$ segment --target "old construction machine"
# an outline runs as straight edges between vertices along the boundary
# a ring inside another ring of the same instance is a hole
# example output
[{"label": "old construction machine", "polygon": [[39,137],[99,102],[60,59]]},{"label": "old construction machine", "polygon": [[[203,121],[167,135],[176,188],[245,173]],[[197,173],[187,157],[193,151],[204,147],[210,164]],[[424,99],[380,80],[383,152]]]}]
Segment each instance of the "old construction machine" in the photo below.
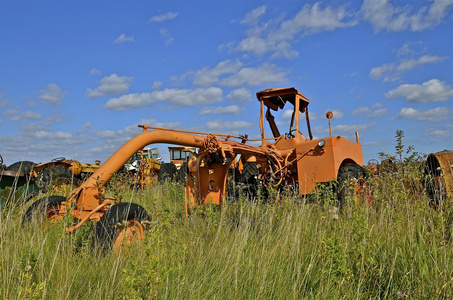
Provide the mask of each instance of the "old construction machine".
[{"label": "old construction machine", "polygon": [[[73,232],[88,220],[97,221],[96,236],[99,245],[110,246],[120,246],[144,237],[144,226],[149,220],[149,216],[143,207],[133,203],[119,202],[115,199],[105,197],[103,187],[116,171],[136,152],[147,145],[161,143],[197,148],[199,152],[192,151],[193,157],[189,162],[185,197],[186,209],[207,203],[222,204],[228,196],[226,190],[228,174],[234,161],[239,160],[239,172],[244,183],[252,183],[279,188],[289,184],[298,187],[299,194],[304,195],[313,191],[319,183],[329,182],[337,180],[341,183],[351,177],[361,180],[364,175],[362,149],[356,132],[356,142],[350,141],[340,136],[330,136],[315,140],[311,133],[308,110],[309,100],[295,88],[278,88],[264,90],[257,93],[260,106],[259,126],[261,131],[261,138],[253,140],[245,136],[241,137],[228,135],[185,131],[159,128],[141,125],[143,132],[130,140],[120,148],[82,185],[71,192],[67,199],[62,197],[50,197],[37,200],[27,211],[22,222],[27,223],[36,211],[50,219],[58,219],[69,213],[78,221],[76,225],[66,229],[67,234]],[[287,133],[282,135],[271,112],[282,111],[292,106],[290,122]],[[299,119],[304,113],[307,125],[308,137],[303,135],[299,126]],[[265,126],[267,120],[272,136],[265,135]],[[329,129],[332,112],[326,115],[329,120]]]}]

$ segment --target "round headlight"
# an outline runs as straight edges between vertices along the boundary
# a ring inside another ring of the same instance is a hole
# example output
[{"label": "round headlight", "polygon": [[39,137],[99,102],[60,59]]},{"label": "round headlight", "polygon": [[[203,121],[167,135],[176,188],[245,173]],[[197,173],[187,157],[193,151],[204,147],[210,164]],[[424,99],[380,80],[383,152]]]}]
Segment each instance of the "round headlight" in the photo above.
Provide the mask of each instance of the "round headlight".
[{"label": "round headlight", "polygon": [[318,146],[320,147],[324,147],[325,143],[325,140],[321,140],[318,142]]}]

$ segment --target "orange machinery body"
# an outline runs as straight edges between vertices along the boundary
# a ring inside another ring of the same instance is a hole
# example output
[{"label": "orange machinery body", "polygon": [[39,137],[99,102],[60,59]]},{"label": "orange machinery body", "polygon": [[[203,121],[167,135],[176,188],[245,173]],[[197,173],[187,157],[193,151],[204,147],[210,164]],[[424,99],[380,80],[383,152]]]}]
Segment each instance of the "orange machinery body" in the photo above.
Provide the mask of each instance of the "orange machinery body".
[{"label": "orange machinery body", "polygon": [[[335,181],[340,165],[354,163],[363,165],[362,149],[360,143],[348,141],[344,137],[332,136],[321,139],[313,139],[308,118],[308,100],[295,88],[267,89],[256,94],[261,106],[260,126],[262,138],[254,140],[243,137],[159,128],[142,125],[143,133],[133,138],[116,151],[82,186],[72,191],[67,200],[66,205],[70,205],[73,216],[79,219],[99,219],[108,208],[103,197],[103,187],[115,171],[119,170],[128,159],[140,149],[150,144],[163,143],[200,149],[189,161],[189,174],[186,184],[186,208],[206,203],[222,204],[226,196],[227,174],[234,161],[239,157],[242,164],[252,160],[257,163],[260,169],[260,176],[264,185],[271,184],[275,186],[291,184],[297,184],[300,194],[307,194],[317,187],[315,183]],[[276,111],[283,108],[287,102],[294,106],[289,133],[284,135],[280,134],[270,110]],[[299,132],[299,113],[305,113],[308,127],[309,139]],[[273,137],[266,138],[264,130],[265,119],[269,122]],[[261,141],[261,146],[246,144],[250,141]],[[267,179],[273,177],[273,183]]]}]

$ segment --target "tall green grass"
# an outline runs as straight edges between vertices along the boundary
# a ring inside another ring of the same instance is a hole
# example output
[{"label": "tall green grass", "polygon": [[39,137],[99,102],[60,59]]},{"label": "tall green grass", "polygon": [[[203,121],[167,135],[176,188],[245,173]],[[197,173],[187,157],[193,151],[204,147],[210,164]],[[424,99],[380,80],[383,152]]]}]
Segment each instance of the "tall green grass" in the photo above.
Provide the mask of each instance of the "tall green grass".
[{"label": "tall green grass", "polygon": [[37,219],[25,227],[20,224],[25,208],[1,212],[0,224],[0,299],[263,299],[400,299],[453,299],[453,281],[452,208],[436,209],[430,207],[424,191],[415,189],[418,173],[383,173],[373,180],[374,204],[370,208],[351,197],[338,213],[338,218],[332,216],[332,210],[327,201],[306,204],[305,200],[283,195],[277,204],[263,204],[241,200],[228,203],[222,207],[206,206],[191,212],[190,218],[185,217],[183,187],[175,184],[157,184],[143,192],[135,192],[114,188],[116,195],[124,201],[132,201],[145,207],[152,221],[144,242],[119,252],[98,253],[93,249],[94,224],[87,224],[72,235],[64,235],[64,228],[72,221],[68,217],[62,224],[42,226]]}]

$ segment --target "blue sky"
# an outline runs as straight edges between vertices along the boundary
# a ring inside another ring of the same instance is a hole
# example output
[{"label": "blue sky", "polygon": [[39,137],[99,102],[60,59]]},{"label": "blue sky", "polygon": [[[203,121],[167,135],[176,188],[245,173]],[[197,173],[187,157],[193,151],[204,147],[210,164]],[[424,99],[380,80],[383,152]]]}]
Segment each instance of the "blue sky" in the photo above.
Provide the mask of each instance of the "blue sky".
[{"label": "blue sky", "polygon": [[[216,133],[247,134],[251,137],[258,137],[259,105],[255,95],[260,90],[277,87],[296,87],[308,98],[313,134],[317,137],[328,136],[328,123],[324,116],[328,110],[334,111],[333,133],[354,140],[354,131],[359,132],[365,160],[377,158],[380,151],[394,153],[396,129],[405,131],[405,145],[414,145],[416,151],[427,153],[453,148],[453,0],[416,1],[366,0],[357,1],[0,1],[0,153],[7,165],[23,159],[40,163],[61,156],[90,163],[97,159],[104,161],[125,142],[141,132],[139,124]],[[168,160],[167,145],[158,145],[164,160]],[[277,120],[286,128],[289,121],[284,113]]]}]

